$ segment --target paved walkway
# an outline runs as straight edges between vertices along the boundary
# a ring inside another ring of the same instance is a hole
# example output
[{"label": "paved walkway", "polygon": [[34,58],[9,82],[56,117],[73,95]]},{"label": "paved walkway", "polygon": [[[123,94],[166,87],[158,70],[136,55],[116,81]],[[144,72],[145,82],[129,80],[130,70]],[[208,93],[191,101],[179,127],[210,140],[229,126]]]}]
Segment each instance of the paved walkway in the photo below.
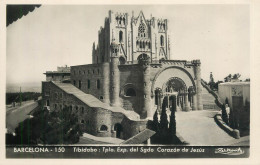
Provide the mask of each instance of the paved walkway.
[{"label": "paved walkway", "polygon": [[[213,146],[219,145],[217,146],[224,145],[230,145],[239,142],[241,143],[241,140],[233,138],[218,126],[214,120],[214,116],[218,113],[218,111],[214,111],[200,110],[202,111],[180,112],[176,112],[177,131],[184,139],[186,141],[190,144],[188,145],[197,146],[208,146],[215,145]],[[247,138],[247,139],[249,143],[249,139]],[[245,144],[247,143],[246,141]]]},{"label": "paved walkway", "polygon": [[11,109],[7,109],[6,114],[6,128],[7,128],[9,132],[14,132],[16,127],[17,127],[19,123],[30,117],[28,114],[39,105],[37,104],[39,103],[32,101],[23,102],[22,106],[18,106]]}]

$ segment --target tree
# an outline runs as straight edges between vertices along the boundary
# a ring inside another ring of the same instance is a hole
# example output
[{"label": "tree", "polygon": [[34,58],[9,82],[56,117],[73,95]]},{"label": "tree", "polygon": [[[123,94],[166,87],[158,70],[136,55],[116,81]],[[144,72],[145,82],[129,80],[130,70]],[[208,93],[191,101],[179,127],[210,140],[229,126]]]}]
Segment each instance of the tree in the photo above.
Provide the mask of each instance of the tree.
[{"label": "tree", "polygon": [[56,111],[49,113],[49,111],[45,109],[46,110],[39,110],[34,112],[33,118],[27,119],[19,124],[19,126],[15,130],[16,134],[15,138],[16,144],[72,144],[77,143],[82,133],[80,129],[76,114],[72,113],[73,112],[69,108],[65,108],[57,112]]},{"label": "tree", "polygon": [[170,136],[172,140],[175,138],[176,134],[176,121],[175,117],[176,107],[176,98],[175,96],[171,96],[170,98],[171,104],[172,102],[171,112],[170,119],[169,130]]},{"label": "tree", "polygon": [[162,109],[162,110],[160,118],[160,124],[161,130],[169,129],[168,128],[168,121],[167,116],[166,109],[168,102],[168,100],[166,96],[163,100]]},{"label": "tree", "polygon": [[224,82],[230,82],[232,77],[232,75],[230,74],[224,78]]},{"label": "tree", "polygon": [[159,132],[159,126],[158,115],[158,111],[156,110],[154,115],[153,118],[153,129],[156,133]]}]

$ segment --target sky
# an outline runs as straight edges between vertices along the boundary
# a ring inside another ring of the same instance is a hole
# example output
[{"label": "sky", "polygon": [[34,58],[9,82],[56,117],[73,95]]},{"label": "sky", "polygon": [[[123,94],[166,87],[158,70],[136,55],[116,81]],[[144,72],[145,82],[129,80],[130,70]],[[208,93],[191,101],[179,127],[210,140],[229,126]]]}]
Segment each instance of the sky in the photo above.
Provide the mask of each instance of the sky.
[{"label": "sky", "polygon": [[6,77],[7,84],[22,84],[40,83],[45,80],[44,72],[56,70],[57,66],[90,64],[92,56],[92,44],[98,40],[98,31],[104,24],[104,20],[108,15],[109,10],[116,12],[128,12],[131,16],[133,10],[136,17],[142,9],[147,20],[151,15],[157,18],[164,18],[169,20],[169,31],[171,46],[171,59],[176,60],[189,60],[200,59],[202,63],[201,68],[201,73],[204,80],[209,81],[210,72],[212,72],[215,80],[223,80],[229,74],[240,73],[242,80],[250,77],[250,48],[249,5],[211,5],[124,5],[45,5],[41,6],[7,27],[7,34]]}]

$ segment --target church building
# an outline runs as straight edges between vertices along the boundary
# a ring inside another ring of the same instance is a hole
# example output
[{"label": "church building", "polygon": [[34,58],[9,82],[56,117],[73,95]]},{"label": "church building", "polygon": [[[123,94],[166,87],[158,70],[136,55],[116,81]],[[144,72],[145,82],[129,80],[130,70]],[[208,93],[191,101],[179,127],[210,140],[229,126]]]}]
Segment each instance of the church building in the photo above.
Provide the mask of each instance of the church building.
[{"label": "church building", "polygon": [[93,43],[92,58],[92,64],[80,65],[70,67],[69,81],[66,68],[66,77],[64,72],[52,72],[46,72],[47,77],[46,81],[42,82],[42,91],[44,104],[50,111],[61,110],[67,106],[77,115],[83,131],[95,136],[108,137],[115,137],[123,139],[127,139],[146,129],[148,120],[151,120],[156,110],[160,115],[162,100],[171,96],[175,96],[176,100],[176,107],[177,111],[181,111],[202,110],[201,64],[199,60],[188,61],[184,60],[171,60],[172,56],[170,50],[170,38],[168,34],[168,23],[167,19],[159,19],[154,17],[146,18],[142,11],[136,16],[125,13],[121,13],[109,11],[108,16],[105,20],[104,27],[101,27],[98,33],[98,44]]}]

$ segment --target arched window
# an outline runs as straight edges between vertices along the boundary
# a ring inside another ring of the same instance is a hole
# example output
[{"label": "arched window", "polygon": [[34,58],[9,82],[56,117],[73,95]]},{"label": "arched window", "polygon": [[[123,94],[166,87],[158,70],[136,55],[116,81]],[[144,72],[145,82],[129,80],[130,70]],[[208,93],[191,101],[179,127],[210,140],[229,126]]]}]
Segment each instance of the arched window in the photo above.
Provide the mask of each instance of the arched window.
[{"label": "arched window", "polygon": [[140,24],[138,29],[138,33],[142,35],[140,36],[144,36],[142,34],[146,33],[145,32],[145,26],[143,22],[140,23],[142,24]]},{"label": "arched window", "polygon": [[90,81],[90,80],[88,80],[88,89],[90,89],[90,84],[91,86]]},{"label": "arched window", "polygon": [[123,16],[123,24],[125,24],[125,18]]},{"label": "arched window", "polygon": [[136,46],[139,46],[139,41],[136,41]]},{"label": "arched window", "polygon": [[126,61],[124,57],[120,57],[119,59],[120,65],[125,64]]},{"label": "arched window", "polygon": [[123,32],[121,30],[119,33],[119,42],[123,42]]},{"label": "arched window", "polygon": [[96,83],[97,87],[97,89],[100,89],[100,80],[98,79]]},{"label": "arched window", "polygon": [[125,96],[131,97],[136,96],[136,93],[134,89],[132,88],[127,88],[125,91]]},{"label": "arched window", "polygon": [[106,125],[102,125],[100,128],[100,131],[108,131],[108,127]]},{"label": "arched window", "polygon": [[161,46],[164,46],[164,38],[161,34],[160,41]]}]

